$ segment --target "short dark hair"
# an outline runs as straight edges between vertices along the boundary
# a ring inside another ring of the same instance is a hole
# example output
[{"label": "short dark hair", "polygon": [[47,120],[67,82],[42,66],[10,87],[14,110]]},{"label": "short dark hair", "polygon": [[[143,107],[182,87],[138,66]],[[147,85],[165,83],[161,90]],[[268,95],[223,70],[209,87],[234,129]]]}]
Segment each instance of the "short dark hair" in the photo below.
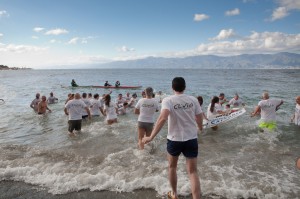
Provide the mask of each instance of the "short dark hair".
[{"label": "short dark hair", "polygon": [[179,92],[183,92],[185,90],[186,86],[186,85],[185,81],[183,77],[175,77],[172,82],[172,86],[173,90]]}]

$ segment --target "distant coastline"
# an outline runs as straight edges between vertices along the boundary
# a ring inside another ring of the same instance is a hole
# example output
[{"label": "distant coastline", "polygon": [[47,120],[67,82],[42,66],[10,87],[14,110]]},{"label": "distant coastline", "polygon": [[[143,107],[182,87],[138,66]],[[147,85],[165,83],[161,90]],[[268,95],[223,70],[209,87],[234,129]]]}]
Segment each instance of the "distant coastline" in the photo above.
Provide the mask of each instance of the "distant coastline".
[{"label": "distant coastline", "polygon": [[30,70],[33,68],[21,67],[9,67],[4,65],[0,65],[0,70]]}]

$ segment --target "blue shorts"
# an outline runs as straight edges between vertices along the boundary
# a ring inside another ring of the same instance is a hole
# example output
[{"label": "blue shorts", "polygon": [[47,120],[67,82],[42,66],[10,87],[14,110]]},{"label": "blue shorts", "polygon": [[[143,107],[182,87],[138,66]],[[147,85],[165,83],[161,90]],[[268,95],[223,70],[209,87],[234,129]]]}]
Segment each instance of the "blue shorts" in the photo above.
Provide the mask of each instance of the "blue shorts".
[{"label": "blue shorts", "polygon": [[195,139],[194,139],[182,142],[178,141],[172,141],[168,139],[167,142],[167,150],[170,155],[174,156],[178,156],[182,153],[187,158],[196,158],[198,155],[198,142],[197,138]]}]

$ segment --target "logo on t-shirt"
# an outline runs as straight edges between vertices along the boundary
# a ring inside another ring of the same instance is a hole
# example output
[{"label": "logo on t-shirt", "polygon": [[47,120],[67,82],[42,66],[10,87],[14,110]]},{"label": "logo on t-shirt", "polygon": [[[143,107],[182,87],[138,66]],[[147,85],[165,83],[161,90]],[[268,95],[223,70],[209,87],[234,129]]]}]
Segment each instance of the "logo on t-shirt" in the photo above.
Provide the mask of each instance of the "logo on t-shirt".
[{"label": "logo on t-shirt", "polygon": [[185,109],[183,110],[188,109],[193,107],[193,103],[187,103],[183,104],[178,104],[174,105],[174,109]]}]

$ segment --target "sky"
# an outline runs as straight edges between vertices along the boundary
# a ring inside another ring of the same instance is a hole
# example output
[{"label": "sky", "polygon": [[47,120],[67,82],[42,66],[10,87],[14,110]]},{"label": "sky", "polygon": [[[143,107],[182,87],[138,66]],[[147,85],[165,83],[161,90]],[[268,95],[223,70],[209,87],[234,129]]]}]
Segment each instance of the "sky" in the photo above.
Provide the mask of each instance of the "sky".
[{"label": "sky", "polygon": [[6,65],[10,67],[49,68],[62,68],[74,65],[86,66],[90,64],[99,64],[113,61],[142,59],[150,56],[157,57],[183,57],[199,55],[210,55],[229,56],[243,54],[271,54],[281,52],[290,52],[300,54],[300,0],[0,0],[0,65]]}]

